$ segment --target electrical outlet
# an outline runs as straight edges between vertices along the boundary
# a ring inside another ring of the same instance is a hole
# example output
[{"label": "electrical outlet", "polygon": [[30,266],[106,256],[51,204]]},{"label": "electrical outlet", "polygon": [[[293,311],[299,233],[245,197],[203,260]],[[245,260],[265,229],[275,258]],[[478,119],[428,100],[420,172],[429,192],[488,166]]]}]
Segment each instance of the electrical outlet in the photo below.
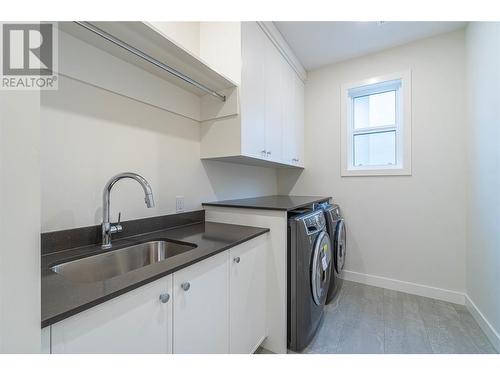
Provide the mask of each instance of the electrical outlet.
[{"label": "electrical outlet", "polygon": [[184,210],[184,197],[182,196],[176,196],[176,213],[183,212]]}]

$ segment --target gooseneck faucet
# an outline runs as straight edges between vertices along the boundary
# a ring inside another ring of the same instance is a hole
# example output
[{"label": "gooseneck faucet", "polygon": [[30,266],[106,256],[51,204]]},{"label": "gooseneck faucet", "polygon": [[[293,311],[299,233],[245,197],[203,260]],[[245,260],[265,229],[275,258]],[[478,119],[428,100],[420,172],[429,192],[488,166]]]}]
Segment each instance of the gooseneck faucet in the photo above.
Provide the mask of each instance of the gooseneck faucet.
[{"label": "gooseneck faucet", "polygon": [[147,207],[150,208],[154,207],[154,202],[153,193],[150,185],[145,178],[135,173],[125,172],[114,176],[106,183],[103,193],[103,211],[102,234],[102,249],[109,249],[112,247],[111,238],[111,234],[121,232],[123,229],[120,223],[120,218],[121,214],[119,214],[118,224],[111,224],[110,219],[110,196],[111,190],[115,183],[122,179],[129,178],[138,182],[143,188],[145,195],[145,202]]}]

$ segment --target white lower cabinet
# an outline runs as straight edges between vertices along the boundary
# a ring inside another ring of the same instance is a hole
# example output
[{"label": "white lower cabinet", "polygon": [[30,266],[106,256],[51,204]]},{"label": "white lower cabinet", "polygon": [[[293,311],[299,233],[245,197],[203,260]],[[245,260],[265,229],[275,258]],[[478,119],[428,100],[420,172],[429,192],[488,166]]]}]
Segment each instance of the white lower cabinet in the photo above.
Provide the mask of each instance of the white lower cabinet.
[{"label": "white lower cabinet", "polygon": [[[65,353],[172,353],[172,274],[160,279],[110,300],[55,324],[51,326],[52,342],[52,354]],[[170,298],[166,302],[166,293]],[[159,299],[162,295],[164,303]]]},{"label": "white lower cabinet", "polygon": [[174,274],[174,311],[175,323],[173,339],[173,353],[229,353],[228,300],[228,252],[225,251],[179,271]]},{"label": "white lower cabinet", "polygon": [[50,326],[46,327],[41,330],[41,349],[40,353],[43,354],[50,354],[51,350],[51,342],[50,344],[51,337],[50,339],[51,331],[50,333],[51,328]]},{"label": "white lower cabinet", "polygon": [[196,263],[167,276],[126,293],[52,325],[49,338],[45,343],[50,343],[50,351],[55,354],[62,353],[252,353],[266,336],[266,254],[268,234],[258,237]]},{"label": "white lower cabinet", "polygon": [[267,235],[256,238],[229,250],[230,259],[230,353],[237,353],[246,354],[254,352],[266,336],[266,263]]}]

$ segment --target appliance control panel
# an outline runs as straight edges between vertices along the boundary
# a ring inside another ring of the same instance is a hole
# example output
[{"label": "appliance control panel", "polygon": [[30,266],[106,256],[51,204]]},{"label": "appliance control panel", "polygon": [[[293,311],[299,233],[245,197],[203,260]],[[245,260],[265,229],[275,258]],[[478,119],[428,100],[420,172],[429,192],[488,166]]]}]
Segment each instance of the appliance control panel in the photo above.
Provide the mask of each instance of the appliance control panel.
[{"label": "appliance control panel", "polygon": [[302,219],[304,223],[305,227],[307,231],[307,234],[311,234],[323,229],[325,226],[325,219],[323,213],[324,212],[316,212],[311,215],[307,216]]}]

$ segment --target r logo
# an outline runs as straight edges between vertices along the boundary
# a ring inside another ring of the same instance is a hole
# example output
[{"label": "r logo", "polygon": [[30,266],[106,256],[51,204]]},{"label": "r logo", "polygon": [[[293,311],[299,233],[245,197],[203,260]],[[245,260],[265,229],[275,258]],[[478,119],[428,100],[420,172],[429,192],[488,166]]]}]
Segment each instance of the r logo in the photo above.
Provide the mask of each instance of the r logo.
[{"label": "r logo", "polygon": [[53,74],[53,30],[51,24],[3,24],[3,39],[2,43],[3,47],[3,75],[17,76],[24,75],[31,75],[44,76]]}]

